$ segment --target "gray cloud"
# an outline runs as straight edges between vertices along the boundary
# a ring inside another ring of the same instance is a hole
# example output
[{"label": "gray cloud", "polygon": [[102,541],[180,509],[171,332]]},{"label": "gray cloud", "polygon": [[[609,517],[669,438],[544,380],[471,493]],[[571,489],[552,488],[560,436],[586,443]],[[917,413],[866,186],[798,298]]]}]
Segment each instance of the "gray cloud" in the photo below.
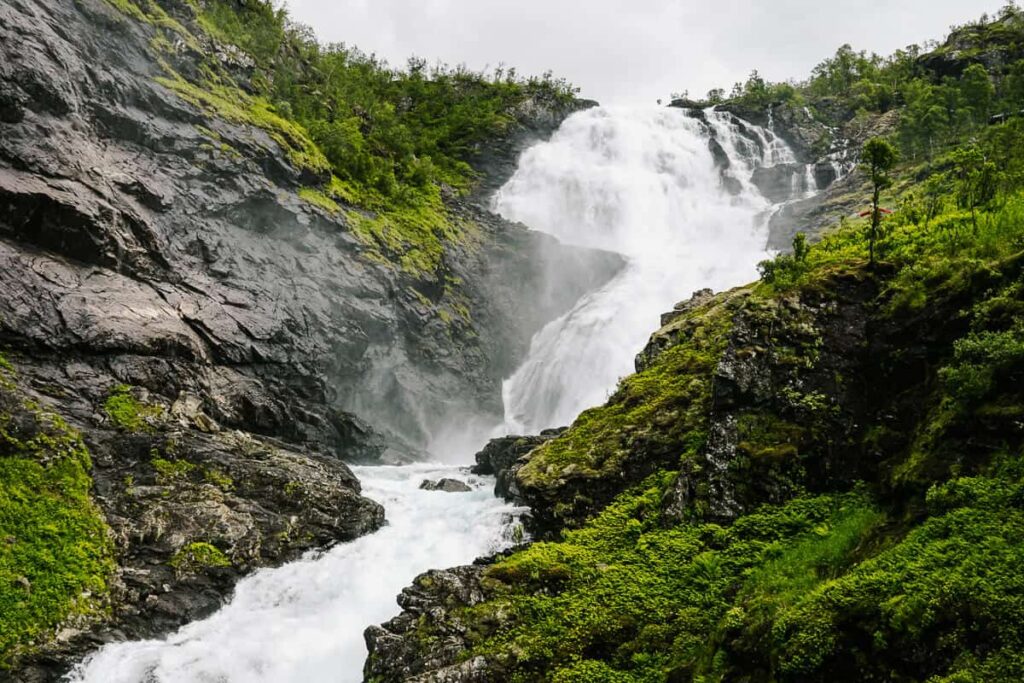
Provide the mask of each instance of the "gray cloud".
[{"label": "gray cloud", "polygon": [[582,87],[583,95],[606,102],[648,102],[685,89],[696,95],[744,79],[753,67],[772,80],[805,77],[816,63],[844,43],[885,54],[914,42],[943,37],[951,26],[1000,9],[1000,0],[544,0],[286,0],[294,18],[313,27],[321,40],[352,44],[401,65],[410,54],[478,69],[503,63],[517,67],[520,73],[540,73],[549,69]]}]

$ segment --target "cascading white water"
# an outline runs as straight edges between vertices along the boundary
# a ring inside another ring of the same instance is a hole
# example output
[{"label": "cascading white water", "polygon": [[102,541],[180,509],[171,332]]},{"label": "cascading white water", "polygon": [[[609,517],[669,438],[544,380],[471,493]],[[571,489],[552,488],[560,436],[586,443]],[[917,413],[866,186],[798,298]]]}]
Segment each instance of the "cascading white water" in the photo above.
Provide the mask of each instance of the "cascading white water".
[{"label": "cascading white water", "polygon": [[[618,252],[628,258],[625,270],[604,288],[585,297],[566,315],[546,326],[532,341],[528,359],[504,385],[507,432],[529,432],[570,423],[582,409],[602,403],[619,378],[633,372],[633,359],[657,324],[660,315],[682,297],[703,286],[718,289],[742,284],[756,276],[756,264],[764,257],[769,204],[748,181],[753,166],[793,162],[793,154],[778,137],[750,125],[745,136],[727,114],[706,111],[706,124],[676,108],[615,109],[595,108],[570,117],[550,141],[525,152],[515,175],[495,198],[494,208],[504,216],[555,236],[564,242]],[[709,128],[730,159],[730,173],[743,185],[737,197],[724,188],[709,146]]]},{"label": "cascading white water", "polygon": [[[743,283],[755,276],[755,264],[765,255],[765,227],[770,207],[749,180],[754,166],[788,162],[793,156],[779,139],[751,126],[744,132],[728,115],[706,111],[706,123],[677,109],[597,109],[572,115],[550,141],[525,153],[516,174],[497,196],[495,206],[501,213],[573,244],[615,251],[627,257],[627,266],[613,281],[582,299],[569,313],[545,327],[533,340],[528,358],[504,387],[509,429],[535,430],[571,421],[581,409],[601,403],[618,378],[632,372],[632,360],[662,313],[683,295],[702,287],[722,288]],[[491,496],[489,480],[477,480],[473,493],[451,494],[418,490],[421,479],[454,475],[458,469],[436,465],[354,468],[368,496],[385,504],[389,524],[377,533],[276,569],[262,570],[239,583],[231,601],[210,618],[188,625],[165,639],[107,645],[81,665],[68,679],[82,683],[339,683],[360,680],[365,651],[362,633],[367,625],[385,621],[396,612],[394,598],[420,571],[461,564],[506,545],[514,509]],[[708,142],[712,133],[727,157],[738,194],[726,192]]]},{"label": "cascading white water", "polygon": [[432,465],[398,467],[353,467],[367,495],[386,506],[388,525],[376,533],[275,569],[261,570],[238,584],[232,602],[207,619],[188,625],[166,639],[108,645],[71,675],[71,680],[92,683],[347,683],[361,681],[366,651],[362,635],[367,626],[385,621],[396,613],[395,597],[416,575],[428,569],[460,565],[508,545],[507,534],[514,509],[492,496],[493,480],[477,478],[474,492],[454,494],[419,490],[421,480],[455,476],[466,479],[456,468]]}]

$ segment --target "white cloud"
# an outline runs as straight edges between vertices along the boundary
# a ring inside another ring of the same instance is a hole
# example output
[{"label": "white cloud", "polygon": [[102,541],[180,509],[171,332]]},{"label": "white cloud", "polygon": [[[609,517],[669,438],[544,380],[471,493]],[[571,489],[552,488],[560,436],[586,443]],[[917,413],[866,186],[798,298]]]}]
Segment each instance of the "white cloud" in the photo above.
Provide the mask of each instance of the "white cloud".
[{"label": "white cloud", "polygon": [[806,76],[814,65],[844,43],[881,53],[931,38],[942,38],[950,26],[999,9],[1001,0],[445,0],[286,0],[294,19],[311,26],[323,41],[349,43],[401,65],[410,54],[479,69],[501,63],[517,67],[522,74],[539,73],[549,69],[583,87],[583,95],[606,102],[650,101],[686,89],[697,95],[715,86],[728,87],[755,68],[773,80]]}]

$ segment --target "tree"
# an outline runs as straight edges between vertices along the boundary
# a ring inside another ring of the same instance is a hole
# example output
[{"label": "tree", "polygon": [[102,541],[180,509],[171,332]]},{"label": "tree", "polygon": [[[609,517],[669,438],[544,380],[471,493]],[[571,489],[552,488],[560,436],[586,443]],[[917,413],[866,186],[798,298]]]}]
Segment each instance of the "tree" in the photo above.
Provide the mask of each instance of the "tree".
[{"label": "tree", "polygon": [[995,89],[987,70],[981,64],[973,64],[964,71],[959,83],[961,96],[971,113],[972,122],[976,126],[981,126],[987,123],[991,112],[992,104],[995,93]]},{"label": "tree", "polygon": [[869,264],[874,267],[875,259],[875,244],[878,236],[881,219],[881,213],[879,204],[881,192],[892,185],[892,179],[889,173],[898,159],[898,152],[894,146],[885,139],[876,137],[868,140],[864,145],[861,156],[861,164],[864,171],[868,173],[872,186],[872,210],[869,237]]},{"label": "tree", "polygon": [[957,182],[956,193],[957,204],[962,209],[970,209],[973,228],[977,234],[977,209],[987,207],[996,197],[1000,180],[1000,174],[995,164],[975,145],[954,151],[950,158],[953,164],[953,175]]}]

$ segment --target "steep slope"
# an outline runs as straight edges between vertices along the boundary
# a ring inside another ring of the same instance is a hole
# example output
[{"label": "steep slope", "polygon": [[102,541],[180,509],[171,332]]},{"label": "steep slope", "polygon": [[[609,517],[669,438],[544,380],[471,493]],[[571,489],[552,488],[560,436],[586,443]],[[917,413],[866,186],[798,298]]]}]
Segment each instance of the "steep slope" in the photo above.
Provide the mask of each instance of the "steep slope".
[{"label": "steep slope", "polygon": [[[301,125],[279,113],[249,86],[267,75],[246,51],[215,36],[206,11],[219,3],[12,0],[0,6],[0,321],[0,343],[13,378],[0,415],[5,437],[0,525],[3,604],[18,605],[4,625],[0,661],[17,680],[51,680],[99,639],[153,636],[213,611],[239,577],[259,566],[282,563],[306,551],[372,531],[384,521],[381,507],[359,495],[359,483],[344,463],[420,458],[430,446],[444,454],[446,426],[455,421],[494,421],[500,414],[500,381],[523,353],[532,333],[621,266],[612,255],[568,248],[490,215],[476,195],[440,182],[428,181],[417,209],[398,203],[346,203],[356,186],[334,177],[325,156]],[[43,501],[24,497],[24,468],[55,467],[53,457],[31,448],[37,414],[59,414],[62,433],[92,454],[75,462],[76,497],[91,490],[94,503],[66,500],[91,515],[87,528],[97,564],[87,579],[43,585],[39,572],[76,572],[76,554],[46,534]],[[545,134],[580,103],[555,109],[539,102],[497,136],[483,140],[472,152],[480,167],[502,169],[528,138]],[[36,607],[34,590],[72,608]],[[43,551],[54,553],[39,564],[26,563]]]},{"label": "steep slope", "polygon": [[1018,680],[1024,670],[1020,657],[1020,478],[1024,441],[1019,384],[1024,368],[1020,323],[1024,233],[1018,196],[1010,213],[993,219],[988,230],[1002,242],[995,254],[988,239],[940,237],[911,224],[893,232],[889,262],[873,270],[857,255],[864,246],[858,230],[842,230],[811,251],[806,270],[789,286],[761,284],[715,296],[703,295],[672,313],[607,405],[585,412],[565,433],[528,446],[500,480],[511,483],[504,492],[532,507],[526,524],[545,541],[471,567],[422,575],[399,599],[404,614],[368,632],[367,681],[577,681],[746,680],[751,681]]},{"label": "steep slope", "polygon": [[[1021,487],[1024,457],[1024,181],[1020,153],[1024,122],[1012,115],[987,116],[966,93],[985,79],[993,99],[988,109],[1014,106],[1019,42],[1024,26],[1020,11],[1009,6],[998,18],[960,29],[935,54],[872,60],[847,48],[819,69],[807,93],[823,80],[855,78],[855,92],[827,103],[852,141],[875,135],[902,141],[904,160],[881,200],[893,210],[882,223],[869,261],[869,221],[855,214],[871,195],[864,174],[849,175],[816,200],[793,206],[784,229],[809,231],[820,243],[793,240],[793,252],[762,263],[760,282],[719,294],[703,291],[674,307],[636,360],[636,374],[622,380],[606,404],[585,411],[563,432],[494,441],[478,455],[478,470],[497,472],[499,494],[530,507],[522,522],[535,541],[477,564],[423,574],[399,596],[400,616],[367,630],[367,681],[610,681],[922,681],[1019,681],[1024,675]],[[723,109],[750,117],[775,116],[773,135],[818,136],[796,111],[794,86],[758,83]],[[907,90],[879,111],[841,112],[881,74],[892,78],[902,63],[916,69],[891,81]],[[914,102],[941,95],[949,103],[933,148],[923,151]],[[960,61],[958,80],[933,66],[935,58],[953,51]],[[812,163],[822,152],[796,140],[797,164]],[[830,210],[843,217],[833,229],[823,229]]]}]

